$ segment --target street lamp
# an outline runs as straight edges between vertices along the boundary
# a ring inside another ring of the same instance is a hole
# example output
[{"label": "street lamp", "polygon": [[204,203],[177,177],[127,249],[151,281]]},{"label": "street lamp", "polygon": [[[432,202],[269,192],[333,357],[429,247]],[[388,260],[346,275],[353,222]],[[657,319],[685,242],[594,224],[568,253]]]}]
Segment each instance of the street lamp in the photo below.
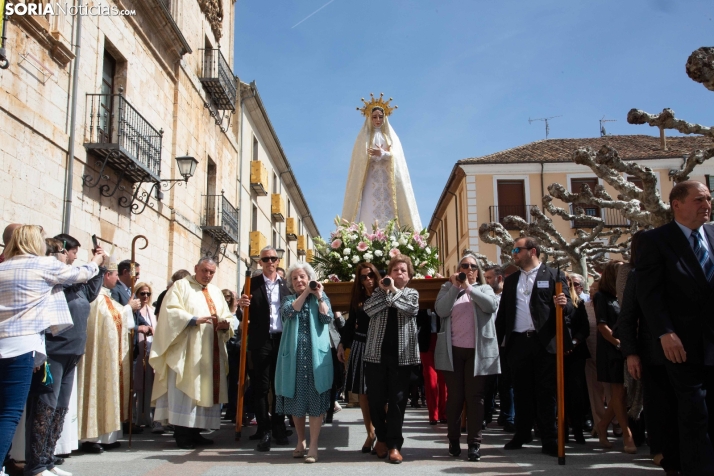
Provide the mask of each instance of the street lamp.
[{"label": "street lamp", "polygon": [[281,259],[283,258],[285,251],[285,249],[279,248],[278,248],[275,250],[278,258]]},{"label": "street lamp", "polygon": [[198,160],[191,156],[180,156],[175,158],[180,174],[186,183],[194,174],[198,164]]}]

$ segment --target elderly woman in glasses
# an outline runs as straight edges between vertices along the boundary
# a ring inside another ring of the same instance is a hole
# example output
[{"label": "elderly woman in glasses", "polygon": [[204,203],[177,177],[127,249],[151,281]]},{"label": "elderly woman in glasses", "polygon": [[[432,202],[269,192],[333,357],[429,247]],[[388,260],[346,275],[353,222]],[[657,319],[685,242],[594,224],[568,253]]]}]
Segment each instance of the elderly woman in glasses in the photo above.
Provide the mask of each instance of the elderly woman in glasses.
[{"label": "elderly woman in glasses", "polygon": [[318,458],[318,440],[324,415],[332,403],[330,393],[333,381],[333,367],[328,324],[334,319],[329,300],[324,293],[322,284],[316,281],[316,275],[312,267],[307,263],[299,262],[288,268],[286,279],[293,294],[286,296],[281,305],[281,316],[283,323],[283,335],[280,342],[275,378],[276,404],[276,413],[292,415],[297,435],[297,444],[292,457],[301,458],[305,455],[305,416],[310,415],[310,444],[305,463],[316,463]]},{"label": "elderly woman in glasses", "polygon": [[482,438],[482,423],[484,416],[484,400],[488,375],[500,374],[499,348],[496,335],[495,320],[499,301],[490,285],[478,283],[478,266],[476,256],[467,252],[460,261],[458,273],[451,275],[450,280],[442,286],[435,304],[435,311],[442,319],[440,338],[447,343],[437,347],[435,358],[436,368],[443,371],[447,387],[447,407],[449,454],[455,457],[461,453],[460,444],[461,413],[465,401],[468,424],[468,460],[479,461]]},{"label": "elderly woman in glasses", "polygon": [[[134,286],[134,295],[139,299],[141,308],[134,312],[141,316],[150,326],[138,326],[138,343],[135,363],[134,382],[134,389],[136,393],[136,398],[134,414],[134,424],[146,426],[153,426],[153,410],[151,406],[151,395],[153,386],[154,374],[153,368],[147,363],[153,339],[153,334],[157,324],[157,318],[151,303],[151,299],[153,291],[151,285],[145,282],[140,282]],[[162,424],[156,422],[157,431]]]}]

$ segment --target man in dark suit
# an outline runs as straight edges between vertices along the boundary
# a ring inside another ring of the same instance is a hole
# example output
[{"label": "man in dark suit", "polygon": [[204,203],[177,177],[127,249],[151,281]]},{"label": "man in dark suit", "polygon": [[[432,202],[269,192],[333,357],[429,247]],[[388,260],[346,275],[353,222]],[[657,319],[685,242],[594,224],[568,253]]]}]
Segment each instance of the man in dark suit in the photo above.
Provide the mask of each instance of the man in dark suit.
[{"label": "man in dark suit", "polygon": [[707,411],[714,406],[714,317],[712,313],[714,299],[714,226],[707,224],[711,219],[711,194],[704,184],[694,181],[678,183],[671,191],[669,198],[674,221],[643,234],[640,242],[636,265],[637,297],[650,330],[655,338],[659,339],[666,358],[665,367],[677,398],[682,472],[687,475],[714,475],[714,450],[712,446],[712,420]]},{"label": "man in dark suit", "polygon": [[280,314],[280,302],[291,292],[276,271],[280,263],[276,251],[271,245],[260,251],[261,274],[251,278],[251,296],[242,295],[238,305],[242,307],[249,306],[250,320],[248,331],[248,349],[252,363],[251,384],[254,394],[254,409],[258,426],[256,432],[250,439],[261,440],[256,449],[260,451],[269,451],[271,447],[271,436],[279,444],[288,444],[284,415],[276,413],[276,400],[274,387],[272,405],[269,409],[268,392],[274,386],[276,365],[282,332],[282,322]]},{"label": "man in dark suit", "polygon": [[[541,263],[539,259],[540,249],[538,242],[532,237],[522,237],[515,241],[513,251],[514,263],[521,270],[506,277],[497,317],[497,333],[510,368],[514,389],[516,421],[516,432],[512,440],[503,447],[508,450],[518,449],[533,439],[531,431],[537,414],[538,427],[541,435],[542,453],[557,457],[556,404],[556,304],[564,307],[564,317],[573,313],[573,306],[569,295],[565,273],[560,273],[560,280],[563,284],[563,292],[555,297],[555,284],[560,272]],[[572,338],[564,336],[565,351],[572,348]]]}]

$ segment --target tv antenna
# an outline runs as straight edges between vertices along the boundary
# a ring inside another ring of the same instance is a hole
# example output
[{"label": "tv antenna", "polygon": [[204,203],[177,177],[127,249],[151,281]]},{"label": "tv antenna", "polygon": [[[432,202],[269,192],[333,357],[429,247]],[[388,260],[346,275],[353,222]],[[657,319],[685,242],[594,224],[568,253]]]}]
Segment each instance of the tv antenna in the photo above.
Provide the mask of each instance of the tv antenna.
[{"label": "tv antenna", "polygon": [[553,116],[545,118],[541,118],[531,119],[530,116],[528,121],[530,125],[533,121],[543,121],[545,122],[545,126],[546,140],[547,140],[549,135],[550,129],[549,122],[550,120],[555,118],[562,117],[561,115],[557,116]]},{"label": "tv antenna", "polygon": [[609,122],[617,122],[617,120],[609,120],[605,119],[605,115],[599,120],[600,126],[600,133],[601,137],[607,136],[608,135],[604,126],[604,123]]}]

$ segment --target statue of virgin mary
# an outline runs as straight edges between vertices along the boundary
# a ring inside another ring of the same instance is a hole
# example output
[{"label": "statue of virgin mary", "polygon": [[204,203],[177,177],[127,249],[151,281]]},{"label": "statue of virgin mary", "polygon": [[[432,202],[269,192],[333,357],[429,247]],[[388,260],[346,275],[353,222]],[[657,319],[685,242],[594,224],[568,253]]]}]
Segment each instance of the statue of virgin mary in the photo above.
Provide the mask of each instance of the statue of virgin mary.
[{"label": "statue of virgin mary", "polygon": [[352,154],[343,206],[342,218],[352,222],[363,222],[369,230],[375,223],[382,228],[388,221],[396,218],[399,226],[408,226],[415,231],[421,231],[422,226],[401,142],[389,122],[388,117],[397,106],[390,106],[391,98],[384,102],[382,93],[378,99],[372,95],[369,103],[363,99],[364,107],[358,109],[365,117],[365,121],[357,137]]}]

